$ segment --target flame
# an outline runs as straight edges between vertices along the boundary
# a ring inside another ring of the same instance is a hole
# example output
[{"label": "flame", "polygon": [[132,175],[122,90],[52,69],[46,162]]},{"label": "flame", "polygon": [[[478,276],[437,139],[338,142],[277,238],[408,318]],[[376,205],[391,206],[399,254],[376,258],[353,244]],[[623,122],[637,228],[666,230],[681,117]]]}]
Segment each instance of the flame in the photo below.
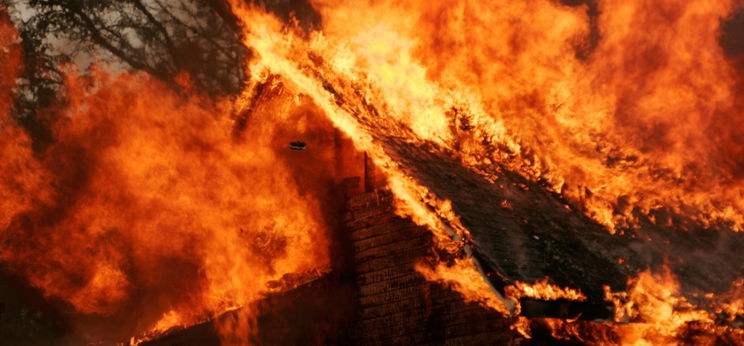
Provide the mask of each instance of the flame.
[{"label": "flame", "polygon": [[472,269],[476,266],[469,257],[462,259],[455,259],[453,264],[449,266],[443,263],[439,263],[433,268],[421,263],[415,264],[415,269],[424,276],[427,280],[440,283],[456,291],[468,302],[476,302],[485,307],[498,311],[507,316],[511,314],[510,309],[513,307],[507,305],[504,298],[499,296],[498,293],[483,280],[480,273]]},{"label": "flame", "polygon": [[514,285],[506,287],[507,296],[516,299],[527,297],[538,299],[550,300],[565,299],[577,301],[584,301],[587,299],[581,291],[567,287],[560,287],[549,283],[549,278],[546,277],[543,281],[539,281],[531,284],[517,281]]},{"label": "flame", "polygon": [[[158,300],[153,312],[141,307],[155,332],[249,304],[284,274],[312,270],[328,262],[321,202],[296,181],[297,169],[276,148],[291,128],[295,134],[339,128],[382,169],[396,198],[397,211],[434,231],[437,247],[457,254],[471,238],[448,201],[439,199],[400,165],[389,148],[396,143],[429,144],[457,155],[465,166],[495,182],[500,166],[546,183],[610,231],[634,225],[638,212],[658,224],[672,222],[654,218],[651,211],[665,208],[711,226],[723,222],[740,231],[744,225],[740,159],[743,149],[738,137],[742,101],[736,89],[740,77],[719,48],[720,21],[735,11],[734,0],[661,0],[655,3],[600,0],[594,16],[587,6],[569,6],[550,0],[497,2],[349,1],[313,1],[323,19],[322,30],[307,33],[284,25],[261,9],[233,0],[232,9],[245,24],[244,43],[256,53],[248,65],[253,82],[237,100],[209,100],[198,95],[178,96],[161,83],[139,74],[112,75],[96,70],[89,79],[69,74],[66,86],[69,102],[45,111],[57,141],[45,152],[34,155],[28,138],[7,113],[0,113],[0,158],[15,170],[0,177],[0,193],[19,197],[0,202],[1,259],[50,296],[64,300],[81,313],[118,316],[135,301]],[[711,314],[688,305],[671,274],[641,273],[626,296],[611,296],[625,318],[645,321],[622,330],[622,343],[672,343],[684,325],[694,321],[710,326]],[[465,298],[506,313],[512,310],[484,279],[473,257],[456,258],[453,265],[415,266],[424,276],[457,289]],[[547,280],[534,284],[517,283],[509,289],[512,296],[585,299],[581,292],[549,285]],[[252,323],[249,309],[223,325],[226,343],[245,342]],[[0,17],[3,53],[15,54],[13,29]],[[237,133],[230,113],[250,112],[251,125]],[[3,76],[13,76],[19,57],[2,62]],[[269,95],[254,109],[258,84],[269,86]],[[188,267],[189,280],[179,280],[171,266]],[[6,111],[10,93],[1,92],[0,112]],[[173,287],[161,287],[165,277],[177,280]],[[739,309],[738,300],[725,308]],[[12,77],[0,83],[13,86]]]},{"label": "flame", "polygon": [[162,316],[154,325],[150,330],[155,335],[164,333],[174,326],[188,325],[188,323],[184,323],[184,317],[180,313],[175,310],[170,310],[165,313]]},{"label": "flame", "polygon": [[693,321],[713,325],[713,319],[708,312],[696,309],[680,296],[679,285],[667,266],[663,266],[661,273],[654,275],[648,270],[641,273],[629,283],[631,287],[628,296],[629,303],[616,310],[616,319],[638,319],[641,323],[634,323],[632,327],[625,328],[621,336],[621,344],[653,345],[676,344],[676,338],[685,325]]},{"label": "flame", "polygon": [[[627,292],[611,292],[606,287],[606,299],[615,305],[614,323],[608,322],[587,322],[552,319],[544,319],[539,322],[549,329],[551,336],[556,339],[599,345],[667,345],[690,344],[739,344],[744,341],[744,331],[727,326],[718,324],[712,309],[708,310],[697,307],[685,298],[681,293],[679,284],[666,264],[657,274],[647,269],[628,281],[629,288]],[[729,305],[717,303],[719,307],[718,312]],[[728,294],[733,294],[737,291],[735,285]],[[531,325],[525,323],[528,332]]]},{"label": "flame", "polygon": [[[710,226],[723,223],[741,231],[744,212],[737,154],[741,149],[734,138],[740,114],[735,86],[738,76],[718,45],[720,21],[736,9],[732,1],[662,1],[658,4],[600,0],[593,16],[587,6],[568,6],[556,1],[460,2],[383,1],[369,2],[315,0],[323,21],[322,31],[302,33],[279,23],[258,9],[233,1],[233,10],[247,25],[244,42],[257,53],[249,68],[257,79],[273,73],[285,78],[297,91],[308,95],[335,125],[351,137],[358,149],[366,151],[386,174],[398,202],[398,211],[431,228],[441,249],[453,240],[470,238],[447,201],[440,201],[404,170],[386,148],[391,137],[413,144],[431,143],[458,154],[463,164],[494,182],[501,166],[535,180],[544,181],[612,233],[618,228],[633,227],[638,221],[635,213],[646,214],[651,221],[669,226],[671,221],[656,219],[652,212],[664,208]],[[419,264],[416,269],[431,280],[447,283],[468,299],[502,310],[500,304],[491,304],[494,292],[481,282],[476,263],[468,257],[450,266],[439,264],[432,269]],[[532,294],[539,297],[561,296],[582,299],[581,293],[569,289],[517,283],[513,294]],[[700,312],[675,313],[677,320],[657,333],[661,343],[678,324],[707,318]],[[663,305],[646,302],[651,310],[680,305],[676,290],[661,291]],[[650,282],[642,276],[633,297],[640,300]]]},{"label": "flame", "polygon": [[[66,83],[67,102],[42,112],[52,125],[55,141],[46,152],[32,156],[29,142],[19,127],[5,120],[2,129],[16,135],[0,147],[2,155],[16,155],[21,163],[13,174],[36,183],[22,190],[26,206],[14,208],[3,205],[0,258],[11,270],[22,275],[47,296],[62,299],[82,314],[95,314],[129,323],[153,323],[152,332],[165,331],[172,327],[192,324],[236,307],[246,306],[271,290],[266,284],[288,273],[307,271],[328,264],[326,225],[320,210],[321,197],[312,189],[323,187],[312,179],[330,179],[331,173],[300,169],[309,159],[327,160],[331,157],[297,158],[285,153],[285,137],[301,133],[319,141],[332,139],[332,127],[312,118],[317,111],[292,95],[282,94],[280,85],[268,86],[274,97],[253,111],[250,123],[240,139],[234,136],[231,101],[214,102],[195,94],[184,99],[162,83],[140,74],[112,75],[100,69],[83,78],[69,71]],[[19,189],[13,179],[2,179],[0,189]]]},{"label": "flame", "polygon": [[725,326],[718,325],[712,312],[697,307],[681,295],[679,284],[666,264],[659,273],[653,273],[649,270],[642,272],[636,277],[629,280],[630,292],[624,293],[607,294],[607,298],[616,305],[615,322],[628,323],[613,326],[614,331],[619,338],[618,344],[641,345],[675,345],[688,338],[692,337],[695,343],[711,344],[720,336],[725,336],[735,343],[744,341],[744,332]]},{"label": "flame", "polygon": [[[251,63],[251,70],[279,73],[313,98],[337,125],[355,138],[360,149],[370,150],[370,140],[353,121],[354,117],[415,141],[431,141],[460,153],[463,162],[473,168],[495,162],[549,183],[611,231],[635,221],[630,212],[635,208],[647,214],[661,206],[708,224],[722,220],[733,222],[737,229],[743,219],[737,155],[741,148],[734,139],[740,101],[735,91],[738,76],[718,45],[720,21],[734,11],[733,1],[712,2],[704,0],[681,3],[669,0],[656,4],[628,4],[622,1],[600,0],[596,28],[599,38],[589,53],[576,54],[593,40],[586,6],[570,7],[551,0],[529,2],[489,3],[466,1],[433,4],[417,1],[360,3],[353,1],[315,2],[323,18],[323,32],[312,32],[307,39],[288,30],[258,10],[235,4],[236,13],[250,25],[245,41],[260,57]],[[361,98],[379,109],[374,116],[344,112],[317,78],[352,87]],[[453,129],[452,123],[466,124],[464,131]],[[386,160],[375,154],[377,164]]]},{"label": "flame", "polygon": [[[328,92],[325,85],[314,76],[307,75],[299,61],[308,59],[307,51],[301,49],[306,44],[310,47],[304,47],[311,51],[318,49],[330,49],[327,42],[319,35],[306,43],[291,30],[287,32],[276,19],[252,7],[233,2],[233,10],[245,23],[251,23],[250,30],[246,30],[244,41],[246,45],[253,48],[260,56],[251,62],[250,70],[258,80],[266,79],[269,75],[277,74],[287,79],[297,91],[308,95],[324,112],[335,125],[349,136],[358,150],[365,151],[386,176],[389,188],[394,192],[397,213],[410,217],[419,224],[428,226],[436,236],[437,244],[442,248],[451,248],[451,238],[466,239],[470,237],[467,231],[459,222],[448,201],[439,200],[424,187],[402,171],[379,143],[369,126],[374,126],[378,129],[403,130],[406,136],[416,136],[391,124],[381,124],[375,119],[365,119],[375,123],[369,124],[360,123],[357,114],[338,106],[336,95]],[[464,274],[459,278],[477,278],[480,272],[472,262],[460,262],[459,270]],[[354,57],[347,51],[339,51],[331,59],[333,66],[342,70],[350,66],[344,57]],[[334,78],[334,81],[355,80],[351,75],[342,75],[336,76],[328,74],[327,78]],[[394,83],[396,73],[385,74],[389,79],[382,79]],[[420,126],[417,133],[424,135],[428,133]],[[460,281],[461,287],[469,286],[468,281]],[[479,301],[493,301],[487,295]],[[378,83],[378,80],[370,79],[364,82]],[[250,91],[241,99],[249,99]],[[434,136],[428,139],[441,141]],[[421,123],[431,124],[430,120]],[[487,303],[494,306],[499,303]]]},{"label": "flame", "polygon": [[[445,122],[436,124],[429,119],[418,122],[410,132],[391,122],[401,119],[381,119],[367,118],[371,123],[360,122],[359,116],[365,115],[352,112],[343,105],[339,106],[337,98],[317,76],[309,75],[302,63],[313,63],[308,52],[332,52],[327,67],[332,69],[326,77],[340,83],[358,80],[355,64],[364,62],[350,61],[358,56],[347,47],[339,48],[332,46],[333,41],[316,32],[311,40],[306,41],[291,29],[287,30],[274,18],[257,9],[238,2],[233,2],[234,12],[245,22],[251,24],[245,34],[244,43],[258,53],[259,57],[251,61],[250,71],[259,81],[275,73],[287,79],[297,91],[308,95],[320,107],[333,123],[350,137],[358,150],[367,152],[377,166],[381,168],[396,199],[397,213],[411,217],[415,221],[432,229],[441,247],[448,247],[451,237],[468,238],[467,230],[461,226],[448,201],[439,200],[424,187],[406,174],[380,144],[370,126],[380,129],[403,132],[398,134],[418,139],[417,135],[440,142],[444,140],[436,135],[444,132]],[[365,75],[366,80],[360,82],[376,85],[380,83],[398,83],[395,88],[405,88],[406,84],[400,79],[403,75],[394,71],[380,71],[377,76]],[[384,45],[368,51],[370,59],[382,59],[382,55],[395,53],[406,47],[399,47],[390,52]],[[399,98],[391,102],[409,107],[420,107],[419,101],[409,102]],[[419,90],[412,93],[425,101],[427,95],[431,96],[432,90]],[[358,43],[352,49],[367,49],[363,38],[359,38]],[[405,119],[416,122],[414,113],[408,113]],[[363,95],[364,102],[380,95]],[[469,267],[470,275],[478,274],[475,267]],[[250,91],[242,99],[249,99]],[[431,126],[436,127],[432,136]],[[422,81],[424,75],[418,74]],[[405,68],[404,64],[396,68]]]},{"label": "flame", "polygon": [[744,316],[744,279],[739,279],[732,284],[728,292],[723,293],[718,296],[712,295],[713,300],[717,302],[718,310],[717,308],[716,313],[728,315],[727,318],[731,323],[737,316],[741,317]]},{"label": "flame", "polygon": [[21,63],[21,54],[18,35],[13,25],[8,17],[7,9],[3,4],[0,8],[0,56],[2,59],[0,61],[0,85],[3,91],[0,95],[0,110],[4,120],[9,117],[9,111],[12,101],[12,94],[10,91],[16,86],[16,79],[20,71]]},{"label": "flame", "polygon": [[[3,163],[3,168],[0,172],[0,193],[3,197],[0,201],[0,230],[6,228],[12,220],[12,215],[30,208],[35,199],[41,199],[45,197],[38,188],[43,178],[37,166],[31,158],[32,154],[29,139],[24,132],[17,128],[17,119],[13,118],[11,110],[13,101],[13,93],[21,66],[21,50],[17,33],[8,16],[7,9],[4,5],[0,5],[0,159]],[[21,172],[31,172],[31,174],[18,174]]]}]

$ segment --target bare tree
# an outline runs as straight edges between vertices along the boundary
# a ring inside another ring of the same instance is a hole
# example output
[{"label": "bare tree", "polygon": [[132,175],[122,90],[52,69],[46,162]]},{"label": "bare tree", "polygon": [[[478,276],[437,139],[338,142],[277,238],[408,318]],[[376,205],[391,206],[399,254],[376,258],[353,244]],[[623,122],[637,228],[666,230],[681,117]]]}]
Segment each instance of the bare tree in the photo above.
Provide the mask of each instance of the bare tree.
[{"label": "bare tree", "polygon": [[76,59],[85,55],[100,57],[105,55],[127,65],[132,69],[141,70],[163,80],[170,81],[181,72],[188,72],[197,88],[211,95],[224,95],[238,92],[245,78],[243,68],[248,52],[240,41],[237,21],[222,1],[208,0],[185,0],[175,1],[153,0],[129,0],[109,1],[87,0],[28,0],[23,4],[32,16],[21,23],[21,31],[26,33],[24,37],[33,37],[38,41],[48,44],[49,40],[64,43],[65,47],[55,52],[57,57]]}]

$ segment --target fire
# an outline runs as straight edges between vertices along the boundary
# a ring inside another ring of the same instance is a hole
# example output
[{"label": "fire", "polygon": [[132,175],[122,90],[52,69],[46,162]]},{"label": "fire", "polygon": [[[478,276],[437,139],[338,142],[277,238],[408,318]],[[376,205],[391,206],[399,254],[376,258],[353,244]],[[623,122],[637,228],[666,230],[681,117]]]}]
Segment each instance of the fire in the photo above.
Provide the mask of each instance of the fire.
[{"label": "fire", "polygon": [[443,263],[439,263],[433,268],[421,263],[415,264],[415,269],[424,276],[427,280],[437,282],[447,286],[460,293],[465,300],[469,302],[474,301],[486,307],[500,312],[507,316],[511,315],[511,311],[514,307],[514,303],[505,299],[487,283],[483,280],[480,273],[472,268],[476,267],[471,258],[455,259],[453,265],[449,266]]},{"label": "fire", "polygon": [[169,310],[160,318],[150,330],[153,333],[157,335],[167,331],[172,327],[176,326],[189,325],[186,323],[184,323],[184,318],[175,310]]},{"label": "fire", "polygon": [[[736,11],[735,0],[710,0],[638,2],[599,0],[595,11],[550,0],[497,2],[353,1],[313,1],[323,19],[322,30],[307,33],[283,24],[261,9],[233,0],[231,9],[245,23],[244,42],[255,54],[247,66],[253,80],[237,100],[211,100],[188,90],[185,99],[150,77],[129,73],[114,75],[98,69],[87,78],[68,72],[66,102],[42,112],[51,125],[55,141],[45,152],[33,153],[30,140],[8,112],[19,58],[15,32],[4,14],[0,19],[0,86],[0,159],[13,169],[0,172],[0,193],[10,197],[0,202],[0,259],[48,296],[63,300],[80,313],[126,319],[128,306],[155,333],[249,305],[285,274],[311,271],[328,264],[326,230],[318,181],[334,178],[332,172],[302,170],[310,160],[282,152],[289,134],[310,134],[327,141],[334,127],[340,130],[382,170],[395,197],[398,212],[433,230],[438,248],[460,255],[452,265],[415,266],[428,279],[449,285],[467,299],[510,315],[518,298],[586,300],[582,292],[542,282],[509,286],[504,299],[485,279],[467,243],[472,239],[448,201],[439,199],[403,167],[390,147],[398,143],[414,143],[453,153],[468,168],[494,182],[498,169],[505,168],[546,184],[611,232],[635,226],[639,214],[658,224],[673,225],[651,213],[663,209],[712,227],[744,228],[741,144],[738,138],[744,100],[736,89],[741,77],[723,53],[718,42],[721,20]],[[623,344],[671,344],[691,322],[715,330],[712,315],[683,298],[678,284],[667,270],[658,276],[645,271],[631,282],[628,294],[607,295],[616,304],[617,322],[641,321],[616,328]],[[226,343],[246,342],[253,322],[248,308],[221,325]],[[238,127],[233,114],[250,111],[250,126]],[[740,297],[720,306],[727,311],[741,310]],[[257,93],[267,93],[259,105],[252,102]],[[556,322],[553,329],[572,327]],[[315,159],[330,160],[323,152]],[[529,329],[521,319],[520,331]]]},{"label": "fire", "polygon": [[[617,321],[628,320],[639,321],[626,328],[622,328],[621,339],[621,344],[640,344],[655,345],[676,344],[676,339],[681,333],[681,329],[689,323],[694,322],[708,325],[713,328],[713,319],[708,312],[696,309],[680,295],[679,285],[666,265],[659,274],[654,275],[648,270],[641,273],[629,283],[631,288],[627,296],[628,303],[624,305],[617,304],[616,317]],[[611,297],[614,302],[619,299]]]},{"label": "fire", "polygon": [[422,263],[418,263],[414,268],[428,280],[438,282],[448,286],[461,294],[466,301],[475,301],[485,306],[501,312],[507,317],[520,312],[519,299],[525,297],[548,300],[566,299],[576,301],[583,301],[587,299],[581,291],[566,287],[560,287],[549,283],[549,278],[531,284],[517,281],[514,285],[505,287],[505,296],[501,295],[489,284],[482,279],[484,274],[472,269],[478,267],[472,258],[457,259],[450,265],[439,263],[433,268],[429,267]]},{"label": "fire", "polygon": [[[606,292],[606,299],[615,305],[614,322],[588,322],[547,319],[537,322],[548,328],[552,337],[556,339],[599,345],[667,345],[690,344],[739,344],[744,341],[744,334],[741,330],[718,324],[712,309],[708,310],[697,307],[681,295],[679,284],[666,265],[657,273],[647,270],[630,279],[628,283],[629,287],[627,292]],[[730,293],[736,292],[735,286]],[[530,324],[525,328],[529,332]]]},{"label": "fire", "polygon": [[[315,2],[324,19],[323,32],[312,32],[308,40],[277,28],[278,24],[256,10],[239,7],[238,15],[251,23],[245,42],[260,55],[252,64],[252,71],[270,70],[292,80],[300,91],[308,92],[341,129],[358,136],[360,126],[348,123],[355,117],[369,125],[395,127],[394,132],[417,141],[432,141],[460,152],[463,161],[474,169],[484,163],[497,162],[549,183],[614,233],[614,228],[632,224],[634,207],[645,213],[663,207],[709,224],[724,220],[738,225],[743,220],[736,160],[740,148],[733,139],[740,108],[735,88],[738,76],[718,46],[721,19],[730,15],[735,8],[730,0],[713,3],[704,0],[681,3],[669,0],[656,4],[630,4],[620,1],[599,1],[597,27],[592,29],[585,6],[570,7],[553,1],[489,3],[470,1],[442,4],[413,1],[360,4],[356,2]],[[341,106],[316,79],[320,75],[327,83],[354,88],[367,103],[379,107],[377,115],[339,114]],[[357,145],[369,151],[369,140],[359,136]],[[452,124],[465,122],[467,130],[453,130]],[[645,28],[654,28],[651,36]]]},{"label": "fire", "polygon": [[3,5],[0,9],[0,44],[0,57],[2,57],[0,68],[2,78],[0,81],[4,91],[0,96],[2,96],[2,109],[3,113],[7,118],[7,113],[11,104],[11,95],[8,91],[15,86],[18,73],[21,66],[21,55],[18,35],[15,28],[8,17],[7,8]]},{"label": "fire", "polygon": [[8,17],[7,8],[3,6],[0,9],[0,58],[0,72],[2,72],[0,81],[3,92],[0,96],[0,105],[4,121],[8,117],[12,100],[12,95],[9,91],[13,89],[16,83],[16,78],[19,72],[21,65],[21,55],[18,35],[14,27]]},{"label": "fire", "polygon": [[[0,171],[0,195],[4,196],[0,201],[0,230],[7,227],[15,213],[26,210],[31,206],[34,198],[45,198],[37,188],[42,178],[37,166],[31,158],[30,141],[23,131],[20,131],[17,127],[16,119],[13,119],[11,110],[13,99],[12,94],[21,65],[21,52],[18,35],[8,17],[6,8],[0,4],[0,160],[4,165],[4,169]],[[17,173],[26,171],[33,173],[26,175]]]},{"label": "fire", "polygon": [[[317,157],[297,157],[287,153],[285,137],[301,134],[319,141],[332,140],[332,127],[313,116],[318,112],[303,100],[282,93],[280,84],[267,87],[273,98],[255,109],[242,136],[234,136],[231,101],[212,101],[194,94],[185,99],[157,80],[137,74],[112,75],[100,69],[83,78],[69,71],[66,83],[67,102],[42,112],[52,125],[55,141],[45,152],[33,154],[24,131],[3,114],[2,130],[15,137],[3,137],[0,151],[16,168],[4,171],[0,187],[25,204],[17,206],[3,204],[0,259],[12,271],[23,276],[47,296],[64,301],[82,315],[97,315],[121,321],[121,328],[109,330],[95,337],[124,340],[123,334],[150,324],[153,333],[195,323],[236,307],[247,306],[272,288],[266,285],[288,273],[307,271],[328,265],[327,227],[320,209],[324,181],[332,178],[332,172],[301,169],[310,160],[331,160],[319,149]],[[81,329],[95,328],[95,322],[81,320]],[[241,312],[250,316],[250,308]]]},{"label": "fire", "polygon": [[[257,54],[250,67],[257,78],[278,73],[298,91],[309,95],[325,114],[383,169],[399,202],[398,210],[434,230],[441,248],[451,239],[470,238],[447,203],[431,197],[426,188],[408,176],[386,149],[386,138],[395,137],[414,143],[433,143],[458,154],[465,165],[494,182],[490,172],[501,165],[533,179],[544,181],[612,233],[638,223],[637,213],[645,214],[651,221],[669,226],[668,220],[656,219],[652,211],[666,209],[710,226],[725,223],[741,231],[744,211],[739,198],[742,192],[737,175],[739,163],[732,159],[741,148],[732,140],[739,116],[735,85],[738,75],[719,48],[720,21],[734,11],[733,2],[663,1],[659,4],[639,4],[608,0],[598,2],[598,15],[590,14],[586,6],[572,7],[548,0],[527,2],[487,3],[472,1],[433,3],[416,1],[363,3],[315,1],[324,21],[322,31],[303,34],[281,25],[261,11],[233,2],[235,12],[248,24],[244,41]],[[428,279],[448,283],[469,299],[491,306],[493,291],[478,283],[477,265],[471,259],[458,261],[455,266],[417,267]],[[519,283],[514,291],[543,298],[558,294],[573,299],[582,299],[580,292],[546,286],[529,286]],[[677,324],[706,318],[702,314],[677,314]],[[661,300],[665,302],[679,294],[672,289]],[[669,311],[648,301],[649,309]],[[642,275],[637,291],[649,284]]]},{"label": "fire", "polygon": [[[718,296],[712,296],[717,303],[718,308],[715,312],[727,315],[728,322],[732,322],[738,316],[744,316],[744,279],[739,279],[731,285],[731,289],[727,292]],[[742,322],[739,322],[739,326],[742,326]]]},{"label": "fire", "polygon": [[566,287],[563,288],[549,283],[549,278],[546,277],[543,281],[539,281],[531,284],[517,281],[514,286],[509,286],[506,288],[507,296],[517,299],[523,297],[527,297],[548,300],[567,299],[577,301],[584,301],[587,299],[585,295],[578,290]]},{"label": "fire", "polygon": [[[598,17],[591,19],[586,6],[571,7],[548,1],[493,3],[463,1],[454,3],[315,1],[324,21],[322,31],[299,35],[256,10],[233,3],[237,14],[249,24],[244,40],[257,54],[250,71],[269,71],[287,79],[299,92],[308,94],[324,113],[383,169],[399,202],[398,210],[434,230],[441,248],[451,239],[470,239],[447,202],[432,198],[426,188],[408,176],[386,149],[385,138],[393,135],[415,143],[431,142],[458,153],[464,164],[495,182],[487,166],[500,165],[546,183],[612,232],[638,223],[636,212],[647,215],[652,222],[661,223],[651,212],[664,208],[711,226],[725,221],[740,231],[744,213],[735,159],[740,148],[731,138],[739,116],[735,85],[738,76],[719,48],[720,20],[733,12],[733,2],[667,1],[651,5],[608,0],[598,2]],[[685,322],[709,320],[704,310],[674,311],[686,304],[667,276],[657,285],[642,273],[629,296],[647,310],[636,312],[643,317],[656,310],[669,321],[654,320],[641,335],[627,334],[623,340],[667,342]],[[431,280],[447,283],[468,299],[502,311],[504,304],[494,304],[494,291],[482,283],[475,262],[468,258],[430,268],[419,264],[416,269]],[[515,296],[585,300],[581,292],[547,285],[547,281],[533,285],[518,283],[511,288]]]}]

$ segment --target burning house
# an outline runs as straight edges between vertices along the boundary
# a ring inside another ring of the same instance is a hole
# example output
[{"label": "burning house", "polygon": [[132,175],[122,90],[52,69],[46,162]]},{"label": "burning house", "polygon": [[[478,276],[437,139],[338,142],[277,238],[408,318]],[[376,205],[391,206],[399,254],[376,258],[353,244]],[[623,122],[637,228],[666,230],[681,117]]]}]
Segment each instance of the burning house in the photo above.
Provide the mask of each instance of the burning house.
[{"label": "burning house", "polygon": [[288,345],[292,344],[605,345],[744,345],[744,214],[740,133],[742,113],[742,5],[739,1],[658,1],[641,3],[613,0],[466,1],[434,3],[419,1],[129,1],[99,4],[53,0],[0,4],[0,245],[0,343],[11,345]]}]

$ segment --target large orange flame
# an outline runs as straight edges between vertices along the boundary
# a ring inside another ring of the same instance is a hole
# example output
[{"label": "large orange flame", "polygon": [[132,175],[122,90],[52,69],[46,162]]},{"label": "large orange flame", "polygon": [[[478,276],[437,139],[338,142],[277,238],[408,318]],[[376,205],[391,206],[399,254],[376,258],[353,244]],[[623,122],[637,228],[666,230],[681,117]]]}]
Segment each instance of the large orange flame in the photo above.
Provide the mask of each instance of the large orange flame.
[{"label": "large orange flame", "polygon": [[434,268],[430,268],[422,264],[416,264],[415,269],[423,275],[427,280],[437,282],[447,286],[460,293],[465,300],[477,302],[482,305],[500,312],[506,316],[510,316],[513,303],[507,305],[504,299],[495,293],[492,287],[489,287],[488,283],[483,280],[478,271],[473,270],[474,264],[468,262],[472,260],[467,258],[465,259],[457,259],[451,267],[441,263]]},{"label": "large orange flame", "polygon": [[[3,168],[0,172],[0,193],[3,197],[0,201],[0,230],[5,228],[10,223],[12,216],[18,212],[29,209],[33,199],[40,197],[36,188],[40,179],[40,173],[31,157],[30,143],[28,138],[17,126],[17,121],[12,116],[11,110],[13,99],[13,92],[16,85],[16,81],[21,65],[21,52],[19,38],[13,25],[9,20],[6,7],[0,4],[0,160],[3,164]],[[25,172],[31,172],[31,174],[21,174]]]},{"label": "large orange flame", "polygon": [[[465,165],[492,180],[487,166],[495,165],[515,170],[532,179],[543,181],[612,232],[635,226],[638,214],[664,226],[679,226],[653,212],[664,209],[710,226],[744,230],[744,210],[737,157],[741,149],[737,136],[741,101],[735,90],[739,72],[732,67],[718,43],[721,21],[735,10],[734,1],[663,1],[656,3],[632,3],[611,0],[599,1],[595,10],[548,0],[500,2],[464,1],[443,3],[415,1],[314,1],[323,19],[322,31],[303,34],[283,26],[261,11],[233,1],[235,13],[251,26],[245,32],[245,43],[257,53],[250,69],[259,80],[267,73],[281,74],[299,92],[305,93],[385,171],[398,201],[398,210],[434,231],[441,247],[446,248],[449,239],[470,239],[467,231],[448,207],[406,174],[385,149],[390,137],[417,143],[432,142],[458,154]],[[474,282],[478,266],[468,259],[453,266],[417,267],[427,278],[448,283],[467,298],[489,305],[494,295],[488,287]],[[695,314],[684,321],[706,319]],[[679,294],[672,289],[665,299]]]},{"label": "large orange flame", "polygon": [[[253,67],[266,67],[291,79],[303,90],[310,90],[308,81],[297,81],[308,50],[330,64],[333,75],[364,89],[365,97],[411,130],[411,135],[459,149],[465,163],[497,162],[512,166],[528,176],[550,182],[553,188],[587,209],[588,214],[614,231],[614,226],[634,222],[630,212],[636,207],[645,214],[662,206],[706,222],[733,221],[737,226],[742,220],[737,154],[742,148],[735,139],[741,101],[735,92],[738,74],[724,56],[718,41],[721,20],[734,11],[733,1],[666,1],[656,4],[630,4],[620,1],[599,1],[598,44],[585,54],[593,35],[585,6],[570,7],[551,0],[490,3],[471,1],[433,3],[416,1],[360,3],[353,1],[316,2],[324,20],[323,31],[307,41],[281,34],[274,24],[261,27],[266,20],[255,14],[240,14],[252,23],[246,42],[263,56]],[[467,122],[469,131],[453,130],[452,122]],[[313,95],[317,103],[322,95],[320,90]]]},{"label": "large orange flame", "polygon": [[[585,322],[554,319],[545,319],[540,322],[549,329],[551,336],[556,339],[595,345],[661,345],[700,344],[704,345],[723,344],[739,345],[744,341],[744,331],[717,323],[714,313],[697,307],[681,295],[678,283],[666,265],[657,273],[647,270],[630,279],[628,292],[607,293],[607,299],[616,306],[614,322]],[[522,328],[529,334],[530,321],[521,320],[526,327]],[[736,286],[727,295],[737,294]]]},{"label": "large orange flame", "polygon": [[184,99],[162,83],[144,75],[124,74],[116,76],[94,70],[88,78],[70,73],[66,82],[67,102],[42,112],[52,125],[55,141],[46,152],[33,155],[24,133],[5,116],[2,128],[16,137],[3,137],[0,152],[15,166],[9,179],[0,180],[0,190],[9,191],[19,205],[3,206],[0,259],[13,271],[24,275],[32,285],[41,288],[46,295],[66,301],[79,313],[101,315],[128,322],[106,334],[113,338],[132,329],[162,331],[177,325],[187,325],[234,308],[244,306],[261,297],[269,281],[281,279],[284,274],[309,270],[328,264],[326,227],[314,186],[334,173],[302,168],[311,160],[329,161],[324,167],[333,167],[330,157],[319,148],[310,158],[293,154],[286,147],[286,138],[301,134],[318,144],[333,140],[331,126],[312,117],[318,113],[300,99],[282,93],[278,85],[266,86],[273,97],[252,112],[250,122],[239,139],[234,135],[231,102],[214,102],[195,94]]},{"label": "large orange flame", "polygon": [[[639,2],[600,0],[593,15],[586,5],[573,7],[551,0],[495,2],[353,1],[314,1],[323,18],[322,32],[300,33],[260,10],[233,0],[233,11],[246,23],[245,42],[256,54],[249,63],[254,85],[268,85],[260,91],[250,86],[236,102],[209,100],[186,90],[187,99],[152,78],[136,74],[111,75],[99,70],[84,78],[70,73],[66,85],[68,102],[44,111],[56,140],[45,152],[33,153],[29,139],[8,112],[19,58],[15,33],[3,12],[0,22],[0,68],[0,157],[11,169],[0,172],[0,192],[9,197],[0,202],[0,259],[50,296],[68,302],[77,312],[123,319],[137,315],[137,330],[160,332],[251,303],[267,290],[266,283],[288,273],[305,271],[327,264],[325,227],[320,198],[300,182],[308,159],[281,150],[291,135],[304,134],[324,142],[335,125],[386,174],[399,212],[432,229],[439,248],[462,247],[471,238],[449,205],[407,174],[386,148],[391,137],[401,142],[432,143],[458,154],[464,165],[491,179],[488,167],[503,166],[545,183],[613,232],[633,225],[638,214],[665,225],[673,221],[654,217],[652,211],[664,208],[709,225],[744,229],[741,144],[738,138],[742,99],[736,88],[740,78],[719,47],[720,21],[736,10],[734,0],[710,0]],[[621,329],[624,343],[670,343],[690,321],[711,322],[709,312],[687,305],[669,274],[658,278],[646,272],[638,277],[620,310],[646,324]],[[454,267],[416,268],[430,279],[448,283],[468,298],[507,313],[506,304],[484,280],[475,262],[471,257],[456,260]],[[580,293],[546,284],[518,285],[514,294],[544,295],[550,293],[581,299]],[[226,343],[246,342],[250,319],[226,322]],[[235,130],[234,110],[250,112],[249,125]],[[267,94],[256,109],[251,101],[259,92]],[[308,175],[329,178],[332,174],[321,169]],[[732,299],[725,309],[741,308]],[[313,159],[330,160],[323,152]]]},{"label": "large orange flame", "polygon": [[[626,304],[616,304],[616,317],[617,321],[628,320],[634,320],[638,323],[622,328],[621,339],[621,344],[646,344],[651,345],[676,344],[676,339],[685,325],[691,322],[704,323],[713,328],[713,319],[708,312],[696,309],[680,296],[679,285],[672,275],[670,270],[665,266],[660,274],[656,275],[647,270],[641,273],[630,282],[631,289],[626,297]],[[613,296],[612,300],[616,302],[618,298]]]}]

